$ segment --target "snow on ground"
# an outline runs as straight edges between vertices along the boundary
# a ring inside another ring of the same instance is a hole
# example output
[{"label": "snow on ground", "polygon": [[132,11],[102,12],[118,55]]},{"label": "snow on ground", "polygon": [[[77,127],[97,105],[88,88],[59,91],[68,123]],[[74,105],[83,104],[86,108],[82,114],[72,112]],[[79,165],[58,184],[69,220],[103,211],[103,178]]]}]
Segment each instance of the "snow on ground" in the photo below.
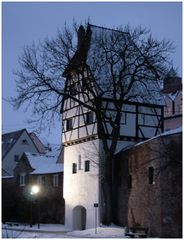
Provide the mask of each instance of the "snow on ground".
[{"label": "snow on ground", "polygon": [[99,227],[96,229],[89,229],[81,231],[76,231],[68,232],[67,235],[69,235],[80,238],[82,237],[87,238],[120,238],[124,237],[124,228],[113,225],[109,226],[105,226]]},{"label": "snow on ground", "polygon": [[125,237],[124,234],[124,228],[118,226],[112,225],[108,227],[106,226],[99,227],[96,229],[89,229],[81,231],[77,230],[78,231],[71,231],[67,229],[64,225],[58,224],[41,224],[39,230],[37,225],[33,225],[31,229],[29,225],[25,225],[13,226],[11,227],[4,224],[2,226],[2,238],[121,238]]}]

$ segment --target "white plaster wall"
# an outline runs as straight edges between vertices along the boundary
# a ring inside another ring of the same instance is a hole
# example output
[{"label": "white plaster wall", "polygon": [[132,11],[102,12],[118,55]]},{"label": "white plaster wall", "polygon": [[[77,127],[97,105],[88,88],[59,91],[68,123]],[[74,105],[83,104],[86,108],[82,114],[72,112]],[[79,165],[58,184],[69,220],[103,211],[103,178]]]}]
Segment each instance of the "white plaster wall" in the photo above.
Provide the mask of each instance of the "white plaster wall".
[{"label": "white plaster wall", "polygon": [[[3,160],[2,166],[9,174],[13,175],[13,171],[17,163],[17,162],[14,161],[14,157],[15,155],[19,155],[19,160],[23,153],[24,152],[33,152],[37,153],[38,151],[37,149],[30,138],[27,134],[25,130],[23,133],[17,141],[9,152],[5,157]],[[22,140],[26,139],[28,143],[29,144],[24,144],[23,145]]]},{"label": "white plaster wall", "polygon": [[[68,228],[73,229],[73,209],[77,206],[82,206],[86,208],[86,228],[92,228],[95,226],[94,217],[95,211],[94,207],[94,203],[99,203],[99,181],[98,170],[99,148],[99,140],[92,140],[94,141],[87,142],[66,147],[64,147],[64,188],[65,210],[65,223]],[[90,171],[85,173],[84,169],[84,160],[90,160]],[[75,174],[72,173],[72,163],[77,163],[77,173]],[[78,168],[78,158],[81,154],[82,169],[80,171]]]}]

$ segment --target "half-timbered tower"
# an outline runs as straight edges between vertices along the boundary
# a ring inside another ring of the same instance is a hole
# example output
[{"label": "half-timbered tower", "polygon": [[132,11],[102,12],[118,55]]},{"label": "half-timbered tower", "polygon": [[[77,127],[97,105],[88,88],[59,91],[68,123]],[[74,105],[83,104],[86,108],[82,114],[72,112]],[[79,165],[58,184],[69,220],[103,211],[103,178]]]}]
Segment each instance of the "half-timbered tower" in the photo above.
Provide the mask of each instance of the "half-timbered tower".
[{"label": "half-timbered tower", "polygon": [[[99,173],[103,157],[102,136],[99,135],[98,110],[93,111],[93,93],[98,96],[98,90],[94,82],[91,81],[90,57],[90,53],[94,51],[95,36],[102,32],[106,32],[107,36],[111,30],[89,25],[87,31],[81,26],[78,33],[78,48],[71,62],[64,73],[66,80],[65,92],[67,93],[62,106],[63,129],[62,134],[62,143],[64,147],[64,188],[65,210],[65,223],[69,228],[76,229],[83,229],[96,227],[94,218],[97,205],[99,212],[101,209],[101,202],[99,193],[100,189],[99,184],[99,180],[101,177]],[[163,110],[162,105],[158,102],[152,102],[147,99],[140,101],[137,97],[129,101],[125,99],[122,106],[119,110],[121,118],[120,123],[120,130],[118,136],[118,143],[116,147],[117,152],[128,146],[149,138],[161,133],[163,128],[162,122]],[[113,97],[108,95],[107,90],[105,94],[101,97],[100,108],[105,117],[102,123],[104,128],[103,136],[111,141],[113,128],[112,122],[117,110],[116,102]],[[106,72],[99,71],[99,74],[105,76]],[[89,85],[92,90],[91,93],[88,89]],[[94,53],[92,59],[95,60]]]}]

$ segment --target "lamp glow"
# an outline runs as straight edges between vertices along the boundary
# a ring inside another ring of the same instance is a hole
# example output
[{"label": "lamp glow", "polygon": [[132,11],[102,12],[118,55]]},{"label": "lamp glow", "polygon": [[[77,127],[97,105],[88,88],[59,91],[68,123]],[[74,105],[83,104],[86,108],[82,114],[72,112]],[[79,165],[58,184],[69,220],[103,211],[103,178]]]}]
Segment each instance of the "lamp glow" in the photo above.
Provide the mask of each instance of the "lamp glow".
[{"label": "lamp glow", "polygon": [[32,185],[31,191],[31,195],[36,194],[40,191],[39,187],[35,185],[33,187]]}]

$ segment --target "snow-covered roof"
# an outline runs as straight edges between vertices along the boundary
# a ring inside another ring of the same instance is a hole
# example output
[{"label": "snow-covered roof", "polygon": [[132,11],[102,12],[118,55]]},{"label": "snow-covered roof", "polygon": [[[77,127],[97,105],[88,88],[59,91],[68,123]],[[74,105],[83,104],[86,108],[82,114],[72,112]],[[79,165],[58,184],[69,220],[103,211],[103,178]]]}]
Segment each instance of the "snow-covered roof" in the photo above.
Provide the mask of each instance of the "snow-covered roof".
[{"label": "snow-covered roof", "polygon": [[34,170],[31,174],[43,174],[56,173],[63,172],[63,164],[61,164],[57,163],[57,161],[58,155],[53,156],[49,154],[44,154],[34,153],[26,152],[25,154],[31,166]]},{"label": "snow-covered roof", "polygon": [[10,179],[14,178],[14,176],[2,176],[2,179]]},{"label": "snow-covered roof", "polygon": [[48,154],[41,154],[35,153],[25,152],[25,156],[26,155],[28,160],[30,164],[33,169],[37,169],[41,166],[45,165],[46,164],[56,164],[57,158],[57,157],[46,155]]},{"label": "snow-covered roof", "polygon": [[182,132],[182,127],[181,127],[174,129],[170,130],[158,135],[153,137],[149,139],[138,143],[134,145],[134,147],[139,146],[152,140],[158,138],[162,136],[165,136],[177,134]]},{"label": "snow-covered roof", "polygon": [[59,144],[48,144],[50,145],[46,147],[48,148],[46,151],[46,155],[51,156],[55,156],[56,157],[57,156],[58,157],[60,153],[61,149],[61,145]]},{"label": "snow-covered roof", "polygon": [[57,161],[58,155],[53,156],[48,154],[43,154],[35,153],[25,152],[25,154],[31,166],[34,170],[31,174],[43,174],[56,173],[63,172],[63,164],[57,163]]},{"label": "snow-covered roof", "polygon": [[30,174],[45,174],[58,173],[63,172],[64,166],[63,168],[63,164],[57,163],[59,164],[45,164],[39,167]]}]

